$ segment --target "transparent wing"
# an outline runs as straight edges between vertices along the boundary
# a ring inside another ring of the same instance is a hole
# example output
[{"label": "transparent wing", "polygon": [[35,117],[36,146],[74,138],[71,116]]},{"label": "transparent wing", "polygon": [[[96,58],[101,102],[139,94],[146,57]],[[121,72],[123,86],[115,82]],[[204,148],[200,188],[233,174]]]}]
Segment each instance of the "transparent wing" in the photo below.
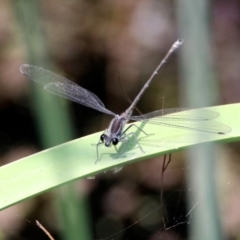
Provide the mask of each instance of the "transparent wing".
[{"label": "transparent wing", "polygon": [[101,112],[115,116],[116,114],[105,108],[103,103],[96,95],[89,91],[81,87],[75,83],[69,80],[62,76],[56,74],[52,72],[39,67],[26,64],[22,64],[20,68],[21,73],[29,79],[43,85],[45,90],[51,93],[70,100],[85,106],[92,108]]},{"label": "transparent wing", "polygon": [[147,123],[166,126],[186,129],[218,134],[225,134],[231,132],[231,128],[221,123],[212,120],[219,116],[219,113],[213,111],[202,109],[194,109],[192,110],[177,108],[174,109],[167,109],[159,110],[142,115],[136,116],[131,116],[130,119],[137,121],[146,121]]}]

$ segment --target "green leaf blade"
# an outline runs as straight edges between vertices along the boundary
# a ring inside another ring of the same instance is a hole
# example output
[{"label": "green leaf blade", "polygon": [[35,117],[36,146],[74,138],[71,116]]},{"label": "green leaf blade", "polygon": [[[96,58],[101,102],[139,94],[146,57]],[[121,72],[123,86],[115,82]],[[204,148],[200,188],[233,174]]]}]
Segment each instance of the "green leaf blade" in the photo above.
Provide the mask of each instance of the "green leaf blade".
[{"label": "green leaf blade", "polygon": [[201,133],[184,129],[173,128],[141,123],[135,123],[139,126],[147,133],[153,133],[154,135],[146,137],[138,129],[136,132],[139,142],[145,153],[140,150],[133,138],[128,142],[122,154],[119,154],[114,147],[108,148],[104,146],[99,147],[99,154],[101,158],[99,162],[95,165],[96,157],[96,146],[91,145],[97,143],[102,132],[97,133],[65,143],[19,160],[1,167],[0,170],[0,189],[0,209],[3,209],[26,199],[77,179],[89,177],[110,169],[164,154],[179,151],[193,145],[209,142],[232,142],[240,140],[240,123],[239,118],[240,108],[240,104],[232,104],[228,105],[206,108],[212,111],[216,111],[220,114],[216,121],[231,127],[231,132],[227,134],[209,134]]}]

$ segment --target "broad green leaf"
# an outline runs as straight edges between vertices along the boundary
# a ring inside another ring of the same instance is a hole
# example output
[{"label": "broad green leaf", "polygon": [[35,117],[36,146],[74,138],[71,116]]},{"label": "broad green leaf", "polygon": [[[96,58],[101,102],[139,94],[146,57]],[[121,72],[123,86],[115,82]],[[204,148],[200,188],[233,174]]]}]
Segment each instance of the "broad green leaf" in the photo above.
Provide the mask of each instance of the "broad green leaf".
[{"label": "broad green leaf", "polygon": [[230,126],[231,130],[228,134],[211,134],[178,128],[172,128],[150,124],[136,123],[139,126],[147,133],[152,133],[153,135],[147,137],[140,131],[133,128],[136,132],[139,143],[145,152],[143,153],[140,149],[132,137],[120,155],[114,147],[108,148],[104,146],[99,147],[99,154],[101,158],[99,162],[95,165],[96,157],[96,146],[91,145],[97,143],[102,132],[97,133],[71,141],[8,164],[0,168],[0,210],[7,207],[56,187],[77,179],[85,178],[116,167],[122,166],[153,157],[182,150],[193,145],[209,142],[232,142],[240,140],[240,123],[239,119],[240,111],[240,104],[233,104],[207,108],[205,108],[220,114],[214,121]]}]

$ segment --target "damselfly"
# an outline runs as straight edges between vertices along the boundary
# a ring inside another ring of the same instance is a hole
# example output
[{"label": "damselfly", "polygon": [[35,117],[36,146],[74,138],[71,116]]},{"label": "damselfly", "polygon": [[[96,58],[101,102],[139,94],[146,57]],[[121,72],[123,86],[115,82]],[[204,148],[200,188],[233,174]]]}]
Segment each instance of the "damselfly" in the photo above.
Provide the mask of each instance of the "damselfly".
[{"label": "damselfly", "polygon": [[[20,69],[21,73],[29,79],[38,83],[44,85],[44,89],[50,93],[63,97],[72,101],[110,115],[114,116],[108,127],[100,137],[100,141],[96,144],[97,158],[96,162],[100,161],[98,150],[99,146],[104,143],[106,147],[110,147],[113,143],[114,147],[120,142],[127,142],[131,136],[134,138],[136,143],[143,153],[144,152],[137,139],[135,132],[131,132],[127,133],[130,128],[134,126],[146,135],[149,135],[134,124],[129,125],[126,129],[124,129],[125,125],[131,120],[138,121],[145,121],[154,124],[200,131],[217,134],[225,134],[231,131],[229,127],[223,124],[215,122],[206,124],[206,120],[210,120],[216,118],[219,114],[215,112],[204,110],[199,110],[185,111],[187,109],[164,109],[137,116],[132,116],[132,113],[136,105],[147,88],[155,76],[173,52],[181,46],[183,41],[179,38],[172,46],[145,84],[139,93],[133,101],[127,110],[120,115],[114,113],[106,108],[101,100],[96,95],[64,77],[39,67],[26,64],[21,65]],[[182,114],[174,114],[182,111]]]}]

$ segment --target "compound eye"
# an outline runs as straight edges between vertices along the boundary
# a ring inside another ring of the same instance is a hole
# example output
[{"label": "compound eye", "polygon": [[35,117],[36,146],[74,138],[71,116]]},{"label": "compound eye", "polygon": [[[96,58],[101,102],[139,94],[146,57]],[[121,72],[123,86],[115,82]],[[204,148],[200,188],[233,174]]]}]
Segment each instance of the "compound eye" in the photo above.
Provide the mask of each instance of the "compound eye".
[{"label": "compound eye", "polygon": [[105,134],[102,134],[100,137],[100,139],[103,143],[105,139]]},{"label": "compound eye", "polygon": [[119,141],[117,138],[113,138],[112,141],[113,145],[117,145]]}]

